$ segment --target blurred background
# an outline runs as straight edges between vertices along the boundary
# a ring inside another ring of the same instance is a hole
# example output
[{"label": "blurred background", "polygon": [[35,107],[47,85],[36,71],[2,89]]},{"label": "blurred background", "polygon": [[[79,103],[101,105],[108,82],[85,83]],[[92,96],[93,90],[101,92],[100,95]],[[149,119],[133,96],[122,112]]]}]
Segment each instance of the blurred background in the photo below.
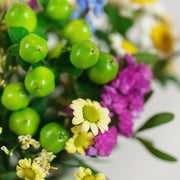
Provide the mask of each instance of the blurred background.
[{"label": "blurred background", "polygon": [[[90,165],[99,171],[105,173],[110,180],[180,180],[180,161],[174,163],[166,162],[158,159],[154,157],[140,144],[134,140],[119,137],[118,141],[119,141],[118,145],[113,152],[109,158],[101,158],[95,159],[84,157]],[[180,90],[174,83],[170,83],[164,88],[158,82],[153,82],[154,93],[150,101],[146,104],[145,109],[143,113],[141,113],[141,118],[135,121],[135,129],[141,125],[147,118],[157,113],[162,112],[172,112],[176,115],[174,121],[164,126],[159,127],[143,132],[142,135],[150,139],[155,139],[155,145],[160,149],[165,150],[169,153],[176,156],[180,160]],[[180,13],[179,9],[180,5],[180,0],[160,0],[165,6],[167,8],[174,19],[174,21],[180,28]],[[62,180],[71,180],[73,172],[78,170],[76,169],[70,172],[68,176],[59,178]],[[180,76],[180,57],[175,60],[177,69],[179,69],[179,78]]]}]

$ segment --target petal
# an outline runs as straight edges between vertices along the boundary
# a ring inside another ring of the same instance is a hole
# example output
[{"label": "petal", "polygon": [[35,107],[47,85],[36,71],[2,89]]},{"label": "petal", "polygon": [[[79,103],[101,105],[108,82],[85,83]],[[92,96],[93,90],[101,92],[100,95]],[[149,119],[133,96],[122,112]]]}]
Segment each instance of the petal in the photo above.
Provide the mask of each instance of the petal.
[{"label": "petal", "polygon": [[85,172],[87,175],[91,175],[92,173],[90,169],[88,167],[86,170],[85,168]]},{"label": "petal", "polygon": [[94,136],[97,136],[98,134],[98,128],[96,124],[94,123],[92,123],[91,126],[92,134],[93,132]]},{"label": "petal", "polygon": [[78,147],[77,150],[78,153],[80,154],[84,154],[85,152],[85,151],[82,147]]},{"label": "petal", "polygon": [[26,159],[20,159],[19,161],[19,165],[23,168],[30,168],[31,166],[31,159],[24,158]]},{"label": "petal", "polygon": [[81,132],[85,133],[88,132],[88,131],[90,127],[90,125],[88,121],[84,121],[81,126]]},{"label": "petal", "polygon": [[72,124],[75,125],[81,124],[84,120],[84,119],[74,117],[72,121]]},{"label": "petal", "polygon": [[86,101],[88,104],[89,105],[93,105],[92,101],[90,99],[86,99]]},{"label": "petal", "polygon": [[95,179],[98,180],[106,180],[106,178],[104,174],[100,173],[99,173],[95,175]]},{"label": "petal", "polygon": [[78,174],[79,173],[74,173],[74,178],[77,180],[81,180],[81,179]]}]

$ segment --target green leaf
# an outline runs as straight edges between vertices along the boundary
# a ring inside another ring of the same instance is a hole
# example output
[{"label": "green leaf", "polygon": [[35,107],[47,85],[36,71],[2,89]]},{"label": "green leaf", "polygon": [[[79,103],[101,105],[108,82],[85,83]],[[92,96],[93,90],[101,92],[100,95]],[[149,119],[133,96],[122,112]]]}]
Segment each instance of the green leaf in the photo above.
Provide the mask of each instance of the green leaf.
[{"label": "green leaf", "polygon": [[145,102],[146,102],[152,97],[153,93],[153,91],[149,92],[151,93],[146,94],[144,98]]},{"label": "green leaf", "polygon": [[35,63],[32,64],[33,69],[37,68],[38,67],[42,66],[44,65],[40,62],[42,61]]},{"label": "green leaf", "polygon": [[112,32],[118,32],[124,36],[125,36],[125,35],[127,31],[133,24],[133,20],[132,18],[124,17],[120,15],[117,8],[109,4],[107,4],[104,8],[105,12],[109,17],[110,24],[112,25]]},{"label": "green leaf", "polygon": [[158,114],[150,118],[145,124],[140,127],[137,131],[138,132],[148,129],[164,124],[169,122],[173,120],[174,119],[174,115],[171,113],[162,113]]},{"label": "green leaf", "polygon": [[43,115],[45,113],[47,106],[47,99],[45,98],[36,98],[34,99],[33,99],[31,103],[31,107],[37,111],[40,115]]},{"label": "green leaf", "polygon": [[11,40],[15,45],[16,43],[19,44],[22,39],[29,34],[29,32],[26,28],[22,27],[11,27],[8,31],[9,36]]},{"label": "green leaf", "polygon": [[49,18],[46,13],[46,11],[41,11],[37,13],[37,17],[38,21],[37,20],[37,25],[36,29],[41,30],[47,30],[51,27],[52,23],[52,22]]},{"label": "green leaf", "polygon": [[160,159],[167,161],[171,161],[174,162],[178,160],[174,157],[168,154],[161,151],[154,147],[153,143],[148,140],[143,139],[143,138],[138,137],[134,137],[145,146],[150,153],[152,153],[152,154]]},{"label": "green leaf", "polygon": [[110,44],[110,41],[108,37],[107,33],[106,33],[102,31],[97,30],[95,35],[100,39],[105,41],[107,44]]},{"label": "green leaf", "polygon": [[146,53],[140,53],[133,55],[136,57],[136,61],[139,63],[144,62],[142,63],[149,64],[156,63],[159,59],[158,55],[154,54]]},{"label": "green leaf", "polygon": [[15,56],[19,56],[19,44],[13,44],[15,45],[11,45],[8,49],[7,52],[11,55]]},{"label": "green leaf", "polygon": [[43,7],[46,7],[47,3],[48,5],[49,0],[37,0],[38,4]]},{"label": "green leaf", "polygon": [[48,39],[48,38],[47,34],[40,31],[35,31],[31,32],[39,36],[47,41]]},{"label": "green leaf", "polygon": [[64,69],[66,70],[69,69],[67,70],[71,69],[72,65],[70,61],[70,52],[68,51],[64,51],[66,52],[62,52],[60,56],[54,60],[54,61],[53,65],[55,69],[63,70]]},{"label": "green leaf", "polygon": [[75,68],[76,67],[72,66],[70,71],[71,75],[75,78],[77,78],[81,76],[83,72],[83,70]]},{"label": "green leaf", "polygon": [[76,92],[79,97],[88,98],[99,101],[100,95],[102,92],[102,86],[100,86],[91,82],[86,76],[83,75],[79,78],[78,78],[74,84],[74,89],[75,87]]},{"label": "green leaf", "polygon": [[31,64],[28,63],[23,60],[19,57],[18,58],[19,64],[20,64],[22,68],[26,71],[28,71],[31,65]]},{"label": "green leaf", "polygon": [[3,180],[16,180],[17,178],[16,172],[14,171],[10,172],[0,174],[0,179]]}]

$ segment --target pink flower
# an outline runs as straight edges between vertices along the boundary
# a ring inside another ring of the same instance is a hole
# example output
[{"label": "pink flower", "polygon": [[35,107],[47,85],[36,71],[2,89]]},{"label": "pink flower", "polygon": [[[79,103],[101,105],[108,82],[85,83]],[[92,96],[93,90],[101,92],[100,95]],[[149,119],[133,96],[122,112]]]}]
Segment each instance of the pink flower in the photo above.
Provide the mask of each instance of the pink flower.
[{"label": "pink flower", "polygon": [[124,136],[126,137],[130,137],[132,135],[133,131],[133,123],[132,119],[134,118],[138,118],[140,113],[143,109],[144,105],[144,95],[145,95],[150,92],[151,88],[150,87],[150,81],[153,77],[153,74],[150,68],[146,65],[142,63],[138,64],[135,60],[136,60],[135,57],[131,56],[130,54],[126,54],[125,57],[126,66],[120,69],[116,78],[109,83],[108,85],[104,85],[103,89],[103,93],[101,94],[102,102],[101,100],[101,105],[108,108],[111,112],[111,116],[117,115],[119,120],[119,133]]}]

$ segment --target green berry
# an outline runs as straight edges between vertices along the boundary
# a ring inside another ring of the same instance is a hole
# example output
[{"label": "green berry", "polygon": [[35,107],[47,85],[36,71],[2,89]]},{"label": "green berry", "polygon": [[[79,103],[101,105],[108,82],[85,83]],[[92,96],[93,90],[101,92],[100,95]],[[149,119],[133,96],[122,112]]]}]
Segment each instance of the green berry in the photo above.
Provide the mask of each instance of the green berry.
[{"label": "green berry", "polygon": [[9,8],[5,16],[5,23],[7,27],[8,28],[14,26],[21,26],[25,28],[30,32],[31,32],[35,29],[37,22],[37,20],[35,12],[27,5],[23,3],[15,3]]},{"label": "green berry", "polygon": [[70,56],[70,60],[73,65],[77,68],[82,69],[87,69],[95,65],[97,62],[99,58],[99,50],[97,46],[92,42],[88,40],[84,41],[82,41],[77,43],[73,45]]},{"label": "green berry", "polygon": [[55,77],[52,71],[47,68],[43,66],[40,66],[29,72],[28,73],[25,78],[25,84],[27,91],[31,94],[36,97],[43,97],[48,95],[54,90],[55,86]]},{"label": "green berry", "polygon": [[47,150],[48,151],[55,153],[57,153],[63,150],[65,145],[65,144],[69,138],[69,135],[67,131],[60,125],[56,123],[52,122],[47,124],[41,129],[40,134],[40,142],[41,146]]},{"label": "green berry", "polygon": [[70,41],[71,44],[74,44],[81,41],[87,40],[89,39],[91,35],[90,33],[90,29],[88,24],[85,20],[79,19],[78,20],[74,20],[69,22],[63,29],[62,33],[63,37]]},{"label": "green berry", "polygon": [[88,70],[88,75],[89,79],[95,83],[100,84],[105,84],[114,79],[116,76],[118,72],[118,64],[115,58],[113,57],[109,54],[105,53],[101,53],[97,64],[95,66]]},{"label": "green berry", "polygon": [[13,132],[18,135],[33,135],[37,132],[40,121],[40,118],[38,114],[34,109],[30,108],[26,108],[12,113],[9,120],[9,127],[11,130]]},{"label": "green berry", "polygon": [[36,63],[40,61],[46,57],[48,52],[48,49],[46,40],[35,34],[30,34],[28,35],[22,39],[20,43],[20,47],[19,51],[21,58],[25,61],[29,63]]},{"label": "green berry", "polygon": [[15,82],[17,83],[12,83],[6,86],[3,92],[1,99],[2,104],[8,109],[12,111],[14,111],[22,109],[28,106],[28,105],[30,101],[30,97],[28,93],[25,88],[24,84],[19,82]]},{"label": "green berry", "polygon": [[66,20],[70,17],[73,9],[71,4],[66,0],[50,0],[47,6],[46,11],[49,17],[54,20],[56,21],[60,20],[58,21]]}]

